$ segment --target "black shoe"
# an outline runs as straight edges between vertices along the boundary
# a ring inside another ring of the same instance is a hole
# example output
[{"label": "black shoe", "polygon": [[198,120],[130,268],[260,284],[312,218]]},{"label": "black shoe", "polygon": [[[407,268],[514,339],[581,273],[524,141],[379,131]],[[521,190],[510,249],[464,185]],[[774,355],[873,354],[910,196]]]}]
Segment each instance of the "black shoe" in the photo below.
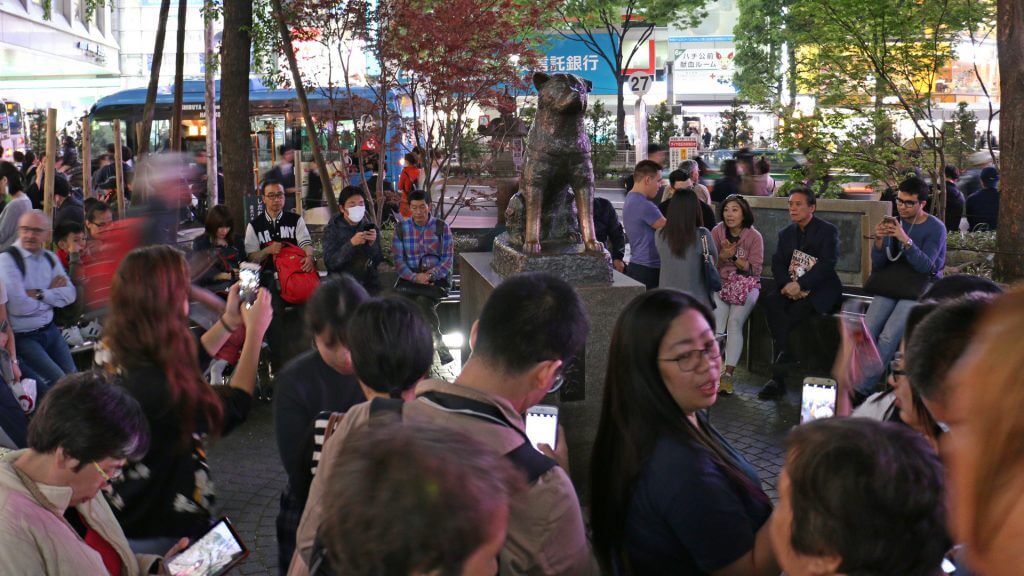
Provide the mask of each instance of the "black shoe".
[{"label": "black shoe", "polygon": [[786,393],[785,384],[780,380],[772,379],[767,382],[757,394],[758,398],[764,400],[773,400],[785,397]]}]

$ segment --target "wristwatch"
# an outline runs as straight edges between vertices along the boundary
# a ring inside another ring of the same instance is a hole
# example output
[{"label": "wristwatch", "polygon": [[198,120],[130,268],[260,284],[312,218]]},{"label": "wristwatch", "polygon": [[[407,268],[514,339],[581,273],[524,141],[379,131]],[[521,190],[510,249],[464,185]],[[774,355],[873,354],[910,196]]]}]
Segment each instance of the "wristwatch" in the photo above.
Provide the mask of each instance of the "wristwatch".
[{"label": "wristwatch", "polygon": [[42,301],[44,295],[42,290],[41,290],[35,294],[34,298],[37,300]]},{"label": "wristwatch", "polygon": [[907,242],[904,244],[904,248],[909,248],[913,246],[914,244],[913,239],[908,236]]},{"label": "wristwatch", "polygon": [[732,262],[736,262],[738,259],[739,258],[735,255],[734,255],[728,259]]}]

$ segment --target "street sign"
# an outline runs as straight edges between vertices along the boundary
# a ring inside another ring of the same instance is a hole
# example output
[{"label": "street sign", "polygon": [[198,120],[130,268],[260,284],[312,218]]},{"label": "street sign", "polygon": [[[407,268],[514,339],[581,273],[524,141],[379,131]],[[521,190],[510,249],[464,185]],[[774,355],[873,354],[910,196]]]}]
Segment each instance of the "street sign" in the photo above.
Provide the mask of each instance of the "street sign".
[{"label": "street sign", "polygon": [[698,156],[699,141],[696,137],[671,137],[669,140],[669,161],[671,170],[675,170],[682,161]]},{"label": "street sign", "polygon": [[636,97],[641,97],[648,93],[654,82],[654,76],[645,72],[635,72],[628,77],[628,82],[631,90]]}]

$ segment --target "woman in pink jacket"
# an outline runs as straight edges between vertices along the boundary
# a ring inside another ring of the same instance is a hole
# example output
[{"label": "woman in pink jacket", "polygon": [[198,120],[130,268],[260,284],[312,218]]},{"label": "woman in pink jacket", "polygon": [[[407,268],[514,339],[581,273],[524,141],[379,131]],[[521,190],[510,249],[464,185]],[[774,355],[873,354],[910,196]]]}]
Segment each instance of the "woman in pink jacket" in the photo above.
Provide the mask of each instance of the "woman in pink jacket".
[{"label": "woman in pink jacket", "polygon": [[743,326],[755,305],[759,295],[760,279],[764,258],[764,243],[761,234],[753,227],[754,217],[748,202],[741,195],[731,195],[722,201],[719,214],[719,222],[711,232],[715,245],[719,247],[717,266],[722,279],[722,289],[714,294],[716,331],[727,336],[725,351],[725,367],[720,378],[720,392],[726,394],[733,393],[733,372],[741,354],[743,343]]}]

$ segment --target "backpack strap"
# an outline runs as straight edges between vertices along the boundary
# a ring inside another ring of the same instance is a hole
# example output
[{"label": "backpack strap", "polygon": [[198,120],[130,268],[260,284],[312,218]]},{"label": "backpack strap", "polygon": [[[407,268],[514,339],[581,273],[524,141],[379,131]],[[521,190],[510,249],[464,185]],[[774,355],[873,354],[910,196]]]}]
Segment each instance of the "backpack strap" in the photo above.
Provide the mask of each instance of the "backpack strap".
[{"label": "backpack strap", "polygon": [[4,252],[9,255],[10,255],[23,278],[26,274],[26,266],[22,255],[16,246],[11,245]]},{"label": "backpack strap", "polygon": [[432,391],[423,394],[418,397],[445,411],[455,412],[514,430],[524,439],[523,443],[505,455],[516,467],[526,473],[531,484],[557,465],[554,460],[536,450],[524,432],[510,422],[499,408],[493,405],[456,395]]},{"label": "backpack strap", "polygon": [[[23,278],[26,274],[26,267],[24,259],[20,251],[17,247],[12,245],[7,248],[4,252],[10,255]],[[48,263],[49,263],[51,270],[57,266],[53,255],[48,251],[44,250],[44,254]]]}]

